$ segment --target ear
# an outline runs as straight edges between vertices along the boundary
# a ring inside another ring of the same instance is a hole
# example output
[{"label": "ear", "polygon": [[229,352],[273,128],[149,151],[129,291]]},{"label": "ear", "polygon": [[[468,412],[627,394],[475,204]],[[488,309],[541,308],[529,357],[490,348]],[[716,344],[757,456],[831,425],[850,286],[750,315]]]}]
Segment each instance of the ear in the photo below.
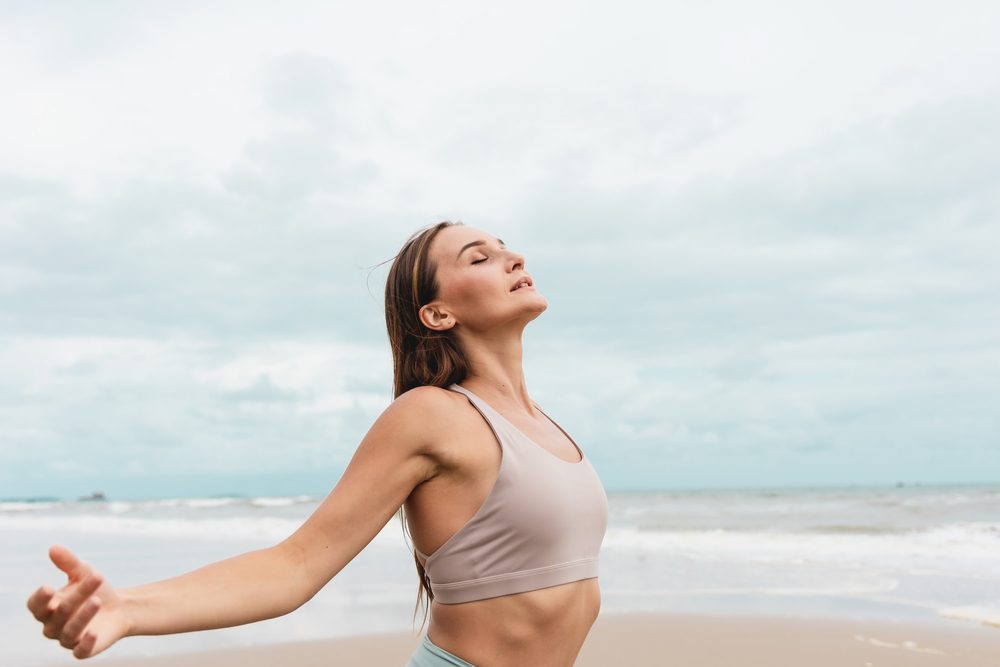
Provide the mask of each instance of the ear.
[{"label": "ear", "polygon": [[454,318],[449,312],[436,303],[432,303],[422,307],[419,312],[420,321],[428,328],[437,331],[443,331],[448,330],[455,326],[456,322]]}]

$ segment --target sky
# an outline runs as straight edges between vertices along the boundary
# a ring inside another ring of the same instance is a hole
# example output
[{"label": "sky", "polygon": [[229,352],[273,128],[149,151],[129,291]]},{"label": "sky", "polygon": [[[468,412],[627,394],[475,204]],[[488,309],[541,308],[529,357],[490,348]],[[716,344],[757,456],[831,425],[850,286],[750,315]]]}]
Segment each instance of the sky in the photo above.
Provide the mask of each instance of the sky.
[{"label": "sky", "polygon": [[14,2],[0,9],[0,395],[0,497],[76,497],[98,489],[116,497],[323,493],[333,486],[365,431],[391,400],[391,364],[380,303],[386,261],[416,229],[448,218],[484,229],[523,254],[549,309],[525,333],[525,368],[530,394],[575,437],[611,491],[699,488],[1000,482],[1000,59],[1000,5],[994,2],[549,2],[95,2]]}]

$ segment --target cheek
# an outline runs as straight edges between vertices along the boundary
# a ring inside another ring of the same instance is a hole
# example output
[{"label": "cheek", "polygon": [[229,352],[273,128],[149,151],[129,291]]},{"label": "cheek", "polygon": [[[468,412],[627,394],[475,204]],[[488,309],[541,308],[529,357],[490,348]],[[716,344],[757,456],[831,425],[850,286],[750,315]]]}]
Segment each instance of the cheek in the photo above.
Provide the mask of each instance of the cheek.
[{"label": "cheek", "polygon": [[502,292],[496,280],[486,272],[469,272],[453,284],[452,297],[456,303],[466,307],[476,307],[496,300],[500,297]]},{"label": "cheek", "polygon": [[477,289],[470,289],[462,295],[460,303],[462,311],[475,317],[489,316],[489,314],[497,312],[498,308],[502,308],[502,301],[501,296],[496,289],[492,289],[487,285],[479,285]]}]

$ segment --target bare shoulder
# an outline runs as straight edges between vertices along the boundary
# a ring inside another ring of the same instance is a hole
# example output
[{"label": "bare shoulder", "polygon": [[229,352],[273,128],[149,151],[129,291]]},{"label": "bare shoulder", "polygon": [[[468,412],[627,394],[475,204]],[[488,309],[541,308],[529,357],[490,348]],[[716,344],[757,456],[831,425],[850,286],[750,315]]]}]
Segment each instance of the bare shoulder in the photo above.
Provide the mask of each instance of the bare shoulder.
[{"label": "bare shoulder", "polygon": [[468,405],[468,401],[463,395],[440,387],[430,386],[421,386],[410,390],[398,397],[385,412],[393,411],[394,415],[410,418],[419,418],[423,416],[435,421],[439,421],[443,418],[454,417],[464,406]]},{"label": "bare shoulder", "polygon": [[447,440],[449,435],[476,414],[468,412],[471,406],[463,395],[439,387],[421,386],[410,390],[395,399],[377,420],[374,429],[391,431],[397,441],[404,441],[426,451]]},{"label": "bare shoulder", "polygon": [[412,389],[399,396],[393,403],[407,408],[428,409],[442,409],[446,410],[454,407],[459,400],[466,402],[465,396],[441,387],[431,386],[421,386]]}]

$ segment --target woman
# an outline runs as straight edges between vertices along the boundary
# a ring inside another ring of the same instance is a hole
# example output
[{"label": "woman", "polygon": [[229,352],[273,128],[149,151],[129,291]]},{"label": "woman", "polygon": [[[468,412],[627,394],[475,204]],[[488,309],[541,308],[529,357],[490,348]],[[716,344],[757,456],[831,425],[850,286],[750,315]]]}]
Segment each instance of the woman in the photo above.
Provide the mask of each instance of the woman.
[{"label": "woman", "polygon": [[28,607],[44,627],[44,633],[83,659],[101,652],[122,637],[186,632],[239,625],[287,614],[305,603],[365,547],[402,505],[413,544],[423,592],[431,598],[429,632],[409,662],[410,666],[473,665],[478,667],[571,666],[600,608],[596,559],[607,521],[607,500],[596,474],[575,443],[529,399],[522,370],[522,332],[548,305],[534,287],[522,256],[507,249],[500,239],[461,224],[441,223],[412,237],[396,257],[386,284],[386,319],[393,354],[395,399],[366,434],[339,483],[301,528],[279,545],[225,560],[169,580],[117,591],[101,575],[62,546],[50,549],[51,560],[68,575],[69,583],[58,592],[45,585],[29,598]]}]

